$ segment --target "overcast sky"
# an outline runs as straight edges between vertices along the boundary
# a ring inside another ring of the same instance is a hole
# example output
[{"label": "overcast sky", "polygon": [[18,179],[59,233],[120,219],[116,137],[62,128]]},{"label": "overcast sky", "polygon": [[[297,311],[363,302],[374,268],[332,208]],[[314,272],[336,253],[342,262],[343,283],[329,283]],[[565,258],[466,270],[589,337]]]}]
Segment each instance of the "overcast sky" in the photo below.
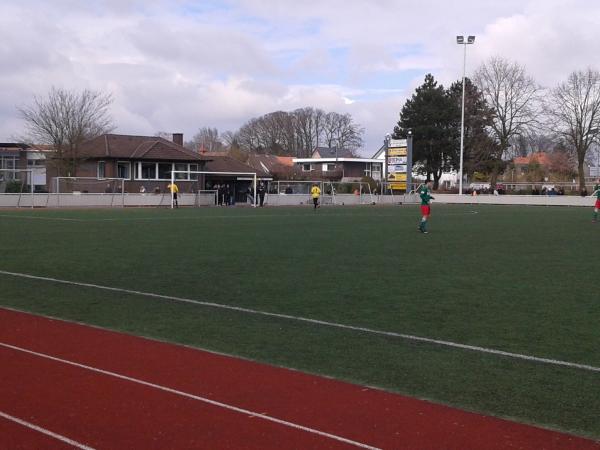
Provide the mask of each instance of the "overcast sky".
[{"label": "overcast sky", "polygon": [[111,110],[117,133],[151,135],[158,131],[181,132],[189,139],[200,127],[209,126],[224,131],[238,129],[246,120],[269,112],[311,106],[342,113],[349,112],[365,129],[364,155],[373,154],[387,132],[392,130],[404,101],[430,71],[444,86],[462,77],[463,48],[455,44],[456,34],[476,34],[476,44],[468,47],[467,75],[489,56],[501,56],[523,63],[540,84],[551,87],[574,70],[600,66],[600,0],[464,0],[458,3],[441,0],[155,0],[1,0],[0,5],[0,57],[3,64],[0,73],[0,141],[11,141],[25,131],[15,106],[31,103],[33,95],[44,95],[52,85],[75,90],[87,88],[113,93],[114,101]]}]

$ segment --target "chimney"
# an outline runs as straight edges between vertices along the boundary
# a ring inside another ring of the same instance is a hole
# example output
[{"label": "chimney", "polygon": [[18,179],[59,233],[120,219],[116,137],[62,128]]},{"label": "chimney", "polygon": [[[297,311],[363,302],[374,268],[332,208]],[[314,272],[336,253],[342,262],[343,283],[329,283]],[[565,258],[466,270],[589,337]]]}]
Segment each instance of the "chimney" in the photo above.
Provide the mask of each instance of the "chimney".
[{"label": "chimney", "polygon": [[177,144],[181,146],[183,146],[183,133],[173,133],[172,136],[172,141]]}]

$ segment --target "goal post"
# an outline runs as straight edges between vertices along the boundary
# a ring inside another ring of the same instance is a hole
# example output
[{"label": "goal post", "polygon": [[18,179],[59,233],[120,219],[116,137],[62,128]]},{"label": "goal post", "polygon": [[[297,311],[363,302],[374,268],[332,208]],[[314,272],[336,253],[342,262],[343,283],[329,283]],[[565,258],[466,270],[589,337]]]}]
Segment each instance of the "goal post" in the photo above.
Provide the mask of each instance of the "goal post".
[{"label": "goal post", "polygon": [[[8,194],[18,194],[18,197],[16,206],[21,208],[21,198],[23,194],[31,194],[31,203],[30,207],[34,209],[34,192],[33,169],[0,169],[0,192]],[[29,192],[25,192],[28,185],[29,187]]]},{"label": "goal post", "polygon": [[[257,206],[257,190],[258,184],[257,182],[258,178],[256,172],[230,172],[208,171],[171,171],[171,185],[175,184],[178,182],[187,182],[194,179],[194,176],[208,175],[225,176],[252,177],[252,185],[253,191],[252,204],[253,208]],[[173,189],[170,189],[171,205],[171,209],[175,208],[174,193]],[[178,177],[178,173],[183,176]]]}]

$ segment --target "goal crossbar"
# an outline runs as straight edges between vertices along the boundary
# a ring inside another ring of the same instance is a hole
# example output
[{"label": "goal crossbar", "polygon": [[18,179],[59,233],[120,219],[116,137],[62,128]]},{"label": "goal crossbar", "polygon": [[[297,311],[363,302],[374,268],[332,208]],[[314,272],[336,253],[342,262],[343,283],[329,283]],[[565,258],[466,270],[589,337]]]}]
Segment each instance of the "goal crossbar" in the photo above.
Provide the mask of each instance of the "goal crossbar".
[{"label": "goal crossbar", "polygon": [[[257,206],[257,172],[230,172],[208,171],[185,171],[171,171],[171,185],[174,185],[178,181],[185,181],[187,180],[176,179],[176,174],[185,174],[189,176],[194,175],[212,175],[235,176],[252,176],[253,190],[254,193],[252,206],[255,207]],[[174,193],[173,189],[170,189],[171,197],[171,208],[173,209],[175,204],[174,199]]]}]

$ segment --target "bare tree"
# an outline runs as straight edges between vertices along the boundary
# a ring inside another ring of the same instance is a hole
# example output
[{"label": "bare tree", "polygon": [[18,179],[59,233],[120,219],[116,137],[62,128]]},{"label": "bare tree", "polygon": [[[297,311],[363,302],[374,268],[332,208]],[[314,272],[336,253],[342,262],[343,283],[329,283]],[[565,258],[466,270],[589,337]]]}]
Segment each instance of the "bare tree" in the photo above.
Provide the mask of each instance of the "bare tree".
[{"label": "bare tree", "polygon": [[238,143],[243,150],[261,153],[268,153],[280,155],[293,155],[299,157],[309,157],[314,148],[320,145],[356,150],[362,145],[362,136],[364,129],[354,122],[353,118],[349,114],[327,113],[319,109],[311,108],[304,108],[289,112],[278,111],[247,121],[235,135]]},{"label": "bare tree", "polygon": [[224,150],[221,137],[217,128],[205,127],[201,127],[193,137],[191,141],[186,143],[186,147],[187,147],[195,151],[203,151],[201,150],[212,152]]},{"label": "bare tree", "polygon": [[488,104],[494,110],[494,118],[491,128],[491,133],[499,146],[494,156],[496,163],[492,169],[490,183],[494,186],[503,164],[502,158],[516,137],[526,134],[537,127],[539,123],[539,107],[542,89],[533,79],[527,75],[524,67],[515,62],[511,62],[499,57],[494,57],[483,63],[475,73],[474,80],[482,92]]},{"label": "bare tree", "polygon": [[323,141],[328,148],[335,148],[333,147],[348,149],[354,151],[358,149],[362,144],[362,136],[364,129],[354,122],[350,114],[342,114],[331,112],[325,115],[323,129]]},{"label": "bare tree", "polygon": [[29,137],[33,142],[51,145],[54,151],[52,162],[57,168],[58,175],[65,175],[76,176],[77,168],[80,162],[79,147],[85,141],[111,131],[113,128],[108,109],[113,100],[111,95],[89,90],[77,93],[53,87],[46,97],[34,97],[33,105],[18,107],[19,114],[25,121]]},{"label": "bare tree", "polygon": [[157,131],[154,135],[154,136],[162,138],[166,140],[171,141],[173,140],[173,134],[168,132],[162,131]]},{"label": "bare tree", "polygon": [[303,157],[308,157],[315,148],[319,146],[323,137],[326,113],[322,110],[317,108],[305,107],[294,111],[295,122],[298,146],[298,156]]},{"label": "bare tree", "polygon": [[580,190],[585,189],[585,180],[584,165],[587,153],[592,145],[600,136],[600,72],[589,68],[584,71],[575,71],[571,73],[566,81],[561,83],[555,88],[551,92],[547,106],[550,127],[563,139],[566,144],[577,155],[578,173]]}]

